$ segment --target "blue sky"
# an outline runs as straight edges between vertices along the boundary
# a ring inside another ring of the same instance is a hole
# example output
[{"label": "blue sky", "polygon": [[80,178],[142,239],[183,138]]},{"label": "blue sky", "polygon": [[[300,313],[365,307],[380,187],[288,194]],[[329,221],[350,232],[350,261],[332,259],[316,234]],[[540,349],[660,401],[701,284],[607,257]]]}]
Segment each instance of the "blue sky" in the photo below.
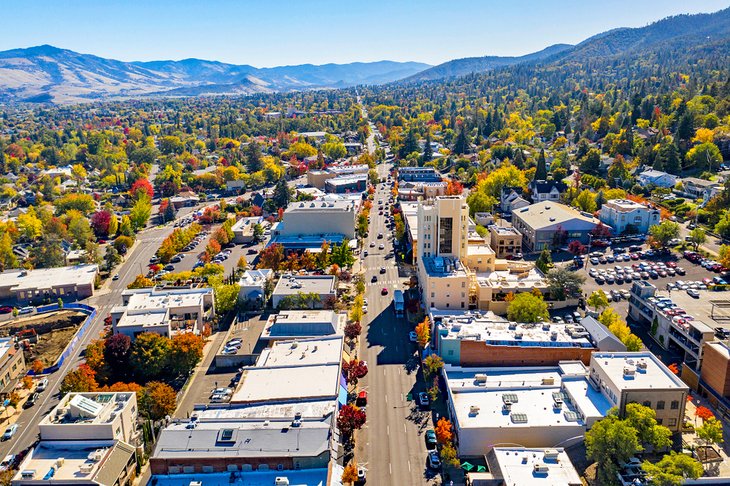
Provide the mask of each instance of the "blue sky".
[{"label": "blue sky", "polygon": [[519,55],[536,51],[554,43],[576,43],[592,35],[617,27],[638,27],[667,16],[683,13],[711,12],[730,6],[728,0],[403,0],[352,1],[348,0],[197,0],[15,0],[3,3],[3,24],[0,28],[0,50],[46,44],[124,61],[197,58],[264,67],[292,64],[388,60],[406,61],[411,60],[435,64],[456,58],[489,55]]}]

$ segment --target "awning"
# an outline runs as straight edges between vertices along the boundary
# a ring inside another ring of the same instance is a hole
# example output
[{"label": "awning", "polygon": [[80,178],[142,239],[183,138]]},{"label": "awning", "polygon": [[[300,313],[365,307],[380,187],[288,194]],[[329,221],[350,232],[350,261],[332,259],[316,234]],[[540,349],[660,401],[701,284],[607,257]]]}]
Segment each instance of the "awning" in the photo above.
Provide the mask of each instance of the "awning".
[{"label": "awning", "polygon": [[340,386],[338,396],[338,403],[342,406],[346,405],[347,403],[348,393],[347,389]]},{"label": "awning", "polygon": [[464,462],[461,464],[461,468],[468,472],[474,469],[474,465],[468,462]]}]

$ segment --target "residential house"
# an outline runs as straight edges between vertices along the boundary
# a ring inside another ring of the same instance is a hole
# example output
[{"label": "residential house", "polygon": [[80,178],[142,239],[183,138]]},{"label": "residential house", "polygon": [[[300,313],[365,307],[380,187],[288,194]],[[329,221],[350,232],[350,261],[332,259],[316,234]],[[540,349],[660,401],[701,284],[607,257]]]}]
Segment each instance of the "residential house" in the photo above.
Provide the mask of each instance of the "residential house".
[{"label": "residential house", "polygon": [[677,182],[677,177],[662,171],[651,169],[642,172],[638,175],[637,180],[638,183],[643,186],[653,186],[667,188],[673,188]]},{"label": "residential house", "polygon": [[616,235],[627,233],[641,233],[646,234],[651,226],[660,224],[660,212],[657,208],[625,199],[612,199],[603,204],[599,213],[599,218],[605,225],[610,226]]}]

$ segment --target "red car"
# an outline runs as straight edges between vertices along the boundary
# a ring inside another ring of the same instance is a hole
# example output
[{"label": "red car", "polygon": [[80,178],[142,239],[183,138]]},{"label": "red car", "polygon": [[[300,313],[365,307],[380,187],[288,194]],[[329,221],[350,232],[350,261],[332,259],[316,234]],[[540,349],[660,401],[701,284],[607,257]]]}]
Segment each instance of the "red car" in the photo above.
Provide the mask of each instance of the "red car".
[{"label": "red car", "polygon": [[12,312],[13,308],[9,306],[1,306],[0,309],[0,314],[7,314]]},{"label": "red car", "polygon": [[676,262],[671,261],[666,263],[666,266],[672,268],[676,268],[677,266]]},{"label": "red car", "polygon": [[381,295],[387,295],[388,293],[388,289],[386,288],[382,288],[381,293]]}]

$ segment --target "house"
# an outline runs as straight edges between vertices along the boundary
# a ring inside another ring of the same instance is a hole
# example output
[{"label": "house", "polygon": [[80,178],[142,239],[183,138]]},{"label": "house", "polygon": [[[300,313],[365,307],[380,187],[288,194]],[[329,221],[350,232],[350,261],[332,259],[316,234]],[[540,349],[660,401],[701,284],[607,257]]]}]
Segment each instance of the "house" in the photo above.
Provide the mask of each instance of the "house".
[{"label": "house", "polygon": [[603,204],[599,213],[599,218],[602,223],[613,228],[614,233],[618,235],[626,233],[641,233],[646,234],[651,226],[660,224],[660,211],[653,206],[649,206],[626,199],[612,199]]},{"label": "house", "polygon": [[[523,249],[528,252],[539,252],[546,248],[550,248],[557,244],[566,244],[571,241],[576,240],[588,244],[589,236],[600,221],[588,213],[581,212],[571,207],[555,202],[541,202],[513,211],[512,216],[512,223],[515,229],[523,235]],[[562,233],[560,240],[556,240],[556,235]]]},{"label": "house", "polygon": [[637,180],[638,183],[643,186],[649,186],[649,185],[666,188],[673,188],[677,182],[676,176],[666,173],[666,172],[650,169],[642,172],[638,175]]},{"label": "house", "polygon": [[171,289],[144,288],[140,289],[129,289],[122,292],[123,304],[112,308],[111,313],[113,334],[125,334],[134,340],[137,335],[146,332],[154,332],[170,338],[177,333],[190,332],[201,334],[204,326],[215,314],[215,305],[212,288],[177,288]]},{"label": "house", "polygon": [[94,295],[94,288],[98,273],[98,266],[91,264],[29,270],[21,269],[10,270],[0,273],[0,299],[11,301],[21,304],[61,299],[66,300],[80,300]]},{"label": "house", "polygon": [[503,187],[500,194],[500,208],[503,213],[511,214],[513,209],[518,209],[530,204],[522,197],[523,191],[521,187]]},{"label": "house", "polygon": [[276,309],[281,308],[298,307],[300,303],[295,300],[300,296],[307,299],[311,296],[318,296],[307,303],[312,309],[317,308],[322,309],[326,302],[336,298],[337,288],[337,277],[330,275],[313,276],[309,275],[302,276],[284,275],[279,280],[272,294],[272,307]]},{"label": "house", "polygon": [[561,181],[549,180],[539,180],[537,181],[533,180],[529,186],[532,202],[537,203],[547,201],[559,202],[561,196],[567,189],[567,185]]},{"label": "house", "polygon": [[708,201],[713,197],[722,191],[723,186],[717,182],[691,177],[688,177],[681,179],[681,190],[677,191],[694,199],[700,199],[704,201]]}]

